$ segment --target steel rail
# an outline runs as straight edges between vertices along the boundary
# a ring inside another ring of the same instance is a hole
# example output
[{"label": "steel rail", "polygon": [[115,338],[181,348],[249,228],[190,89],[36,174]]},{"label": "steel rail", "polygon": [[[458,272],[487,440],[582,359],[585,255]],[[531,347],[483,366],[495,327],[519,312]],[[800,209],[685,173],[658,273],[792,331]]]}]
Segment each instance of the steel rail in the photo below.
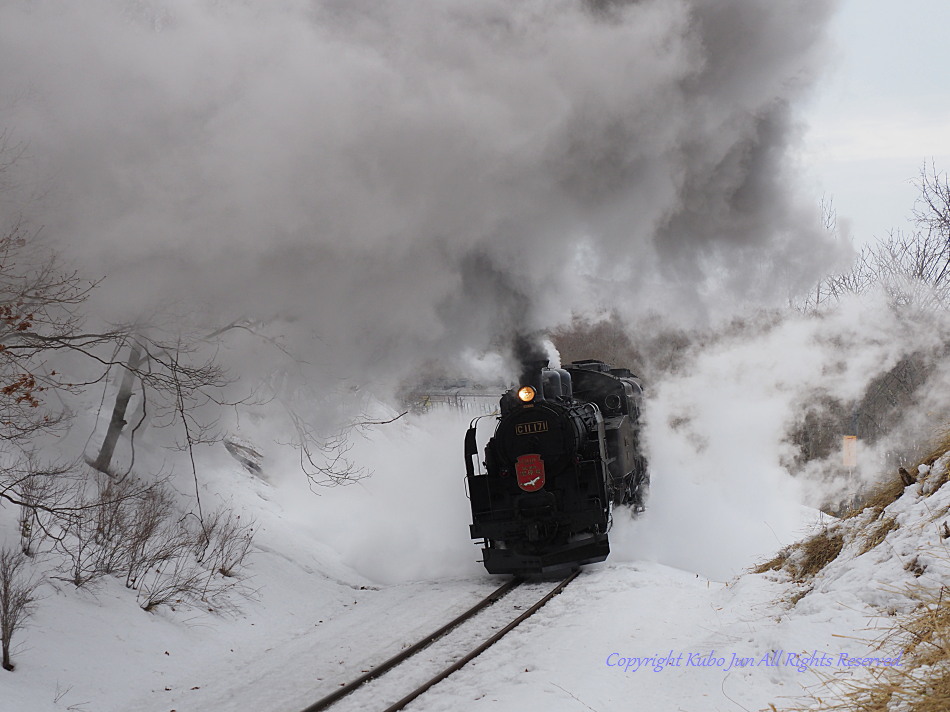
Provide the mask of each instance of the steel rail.
[{"label": "steel rail", "polygon": [[362,685],[378,677],[439,639],[472,617],[483,609],[499,600],[522,582],[521,578],[513,578],[501,586],[479,602],[440,628],[399,653],[383,662],[366,673],[307,707],[301,712],[320,712],[355,690]]},{"label": "steel rail", "polygon": [[559,593],[580,574],[580,570],[573,572],[545,596],[510,623],[472,651],[391,706],[385,709],[384,712],[397,712],[438,683],[457,671],[486,650],[542,607],[552,598]]}]

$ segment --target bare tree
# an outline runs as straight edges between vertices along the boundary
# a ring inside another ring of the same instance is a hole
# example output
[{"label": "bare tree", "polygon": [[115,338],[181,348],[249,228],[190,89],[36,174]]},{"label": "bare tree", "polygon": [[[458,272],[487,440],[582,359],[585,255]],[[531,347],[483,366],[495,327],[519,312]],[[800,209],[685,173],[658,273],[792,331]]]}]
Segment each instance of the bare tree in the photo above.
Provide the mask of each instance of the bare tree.
[{"label": "bare tree", "polygon": [[95,285],[82,279],[74,272],[63,271],[54,255],[40,255],[20,225],[0,238],[0,438],[8,450],[29,449],[30,440],[39,433],[53,431],[69,417],[65,408],[50,405],[50,393],[78,393],[84,384],[69,382],[50,363],[54,356],[64,353],[88,353],[97,346],[111,341],[116,337],[114,332],[92,334],[81,331],[82,323],[77,311]]},{"label": "bare tree", "polygon": [[[273,406],[286,425],[287,439],[279,442],[293,448],[298,452],[300,469],[308,477],[312,489],[351,484],[371,474],[350,457],[354,435],[358,432],[392,422],[406,413],[378,421],[362,415],[340,423],[328,418],[315,419],[313,414],[337,411],[335,407],[315,407],[331,399],[326,390],[310,387],[292,387],[291,383],[304,383],[322,380],[313,374],[314,365],[300,355],[292,352],[273,329],[274,320],[255,320],[242,318],[212,332],[205,339],[210,343],[222,343],[225,338],[245,335],[266,346],[270,354],[264,372],[259,374],[251,390],[242,397],[239,410]],[[225,442],[225,446],[245,467],[257,475],[261,475],[260,454],[238,443]]]},{"label": "bare tree", "polygon": [[[858,253],[850,270],[843,272],[826,275],[820,279],[812,290],[801,297],[798,301],[794,299],[790,300],[791,305],[803,313],[811,313],[837,303],[847,295],[862,294],[872,287],[876,278],[876,271],[873,265],[874,255],[871,249],[864,247]],[[835,240],[842,240],[843,236],[839,230],[836,209],[831,199],[823,198],[820,205],[822,225],[827,233]]]},{"label": "bare tree", "polygon": [[13,635],[21,626],[34,609],[35,593],[38,583],[25,576],[23,569],[27,559],[22,553],[14,549],[3,547],[0,551],[0,645],[2,645],[2,667],[11,672],[14,668],[10,656],[10,647]]},{"label": "bare tree", "polygon": [[50,529],[51,519],[55,517],[69,518],[76,514],[72,497],[69,467],[43,465],[32,455],[23,460],[19,465],[14,464],[5,472],[6,480],[3,486],[3,495],[8,499],[20,498],[18,519],[21,551],[28,556],[33,557],[44,540],[56,536]]},{"label": "bare tree", "polygon": [[92,465],[98,471],[108,473],[117,442],[122,431],[127,423],[125,419],[129,401],[132,397],[135,378],[136,373],[142,361],[142,349],[138,343],[133,342],[130,347],[128,360],[124,368],[121,382],[116,399],[108,429],[98,455]]},{"label": "bare tree", "polygon": [[[199,346],[208,342],[199,335],[185,333],[181,330],[163,331],[152,324],[111,325],[92,331],[85,330],[81,308],[97,284],[64,267],[54,253],[44,251],[38,244],[38,236],[18,223],[0,237],[0,451],[7,458],[21,459],[29,454],[37,437],[67,428],[71,414],[65,403],[94,385],[106,382],[113,371],[119,370],[122,376],[110,423],[97,455],[88,463],[98,470],[109,473],[116,446],[126,424],[126,410],[136,388],[141,396],[143,412],[146,399],[152,410],[150,414],[159,427],[179,427],[182,433],[176,442],[186,449],[213,439],[214,408],[225,404],[222,393],[229,380],[212,356],[201,356]],[[132,429],[132,438],[144,417]],[[56,367],[66,362],[71,368]],[[127,359],[118,355],[127,350]]]},{"label": "bare tree", "polygon": [[[134,462],[134,438],[148,416],[154,428],[180,430],[174,442],[182,449],[190,451],[196,444],[216,442],[219,437],[214,427],[219,407],[236,405],[225,398],[224,389],[231,382],[224,370],[212,356],[201,356],[201,346],[209,346],[205,336],[180,332],[165,334],[155,327],[148,328],[139,321],[116,341],[129,355],[125,361],[102,360],[108,367],[118,369],[122,375],[107,431],[97,456],[88,463],[97,470],[120,478],[128,474]],[[113,472],[113,460],[117,442],[126,425],[129,402],[137,392],[139,400],[139,413],[129,435],[130,449],[133,460],[120,472]]]},{"label": "bare tree", "polygon": [[913,216],[918,227],[927,231],[950,238],[950,184],[947,173],[938,171],[932,162],[929,167],[925,164],[921,169],[919,176],[915,183],[920,193],[913,211]]},{"label": "bare tree", "polygon": [[[923,166],[915,183],[920,193],[913,208],[914,229],[910,231],[895,230],[862,249],[849,272],[826,276],[800,306],[802,311],[810,313],[833,307],[846,295],[861,295],[876,290],[885,295],[890,306],[906,324],[915,323],[928,333],[939,327],[934,315],[950,308],[950,184],[946,173],[940,173],[932,164]],[[872,380],[860,398],[848,403],[817,398],[812,400],[792,434],[792,440],[800,446],[799,461],[827,457],[837,446],[836,438],[841,433],[850,432],[872,443],[894,432],[920,399],[938,363],[946,358],[948,347],[937,344],[928,350],[920,349],[907,354],[889,369]],[[903,437],[907,451],[890,453],[898,465],[919,445],[911,433]],[[832,220],[825,225],[834,232]]]},{"label": "bare tree", "polygon": [[[0,620],[3,636],[3,663],[9,670],[9,638],[31,609],[35,585],[22,579],[23,562],[38,551],[60,557],[59,567],[62,577],[80,587],[105,575],[124,577],[127,586],[141,590],[148,578],[148,606],[167,600],[156,591],[189,591],[197,597],[235,587],[235,581],[219,584],[219,579],[235,578],[251,546],[253,529],[228,515],[214,514],[210,526],[203,519],[193,448],[217,440],[216,419],[221,406],[236,404],[223,397],[229,381],[216,359],[215,346],[208,333],[182,327],[182,320],[163,330],[156,319],[86,328],[83,309],[96,284],[63,264],[55,252],[44,248],[37,232],[18,222],[0,230],[0,500],[17,506],[20,553],[0,550]],[[198,527],[178,509],[170,491],[153,476],[142,481],[133,476],[136,437],[148,421],[149,428],[164,429],[165,441],[186,451],[194,480]],[[74,400],[96,387],[108,388],[113,375],[118,386],[108,425],[96,454],[87,461],[96,473],[83,467],[81,455],[57,461],[50,444],[73,425]],[[5,134],[0,133],[0,188],[18,154],[11,151]],[[116,472],[117,450],[126,437],[131,455]],[[204,541],[203,555],[196,555],[196,541]],[[128,416],[133,401],[137,412]]]},{"label": "bare tree", "polygon": [[[824,277],[800,307],[804,311],[811,311],[837,302],[845,295],[866,293],[873,289],[881,289],[895,307],[920,312],[946,309],[950,304],[950,185],[947,174],[939,172],[932,164],[923,166],[915,184],[920,192],[912,212],[915,229],[909,232],[893,230],[884,237],[862,249],[849,271]],[[832,232],[836,231],[832,213],[826,219],[826,226]]]}]

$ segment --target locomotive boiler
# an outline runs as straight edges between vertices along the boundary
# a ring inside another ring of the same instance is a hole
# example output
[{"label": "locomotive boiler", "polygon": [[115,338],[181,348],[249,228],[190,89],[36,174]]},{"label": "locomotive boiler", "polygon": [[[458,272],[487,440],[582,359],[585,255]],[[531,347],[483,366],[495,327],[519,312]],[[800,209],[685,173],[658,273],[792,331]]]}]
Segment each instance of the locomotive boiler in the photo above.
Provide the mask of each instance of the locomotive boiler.
[{"label": "locomotive boiler", "polygon": [[466,480],[472,513],[471,537],[481,543],[485,568],[492,574],[546,574],[604,560],[609,552],[608,534],[614,507],[624,505],[637,513],[644,509],[649,482],[648,468],[640,446],[641,381],[626,368],[614,368],[597,360],[582,360],[561,368],[548,368],[544,361],[527,366],[521,383],[501,396],[497,426],[484,451],[484,460],[479,462],[475,419],[465,437]]}]

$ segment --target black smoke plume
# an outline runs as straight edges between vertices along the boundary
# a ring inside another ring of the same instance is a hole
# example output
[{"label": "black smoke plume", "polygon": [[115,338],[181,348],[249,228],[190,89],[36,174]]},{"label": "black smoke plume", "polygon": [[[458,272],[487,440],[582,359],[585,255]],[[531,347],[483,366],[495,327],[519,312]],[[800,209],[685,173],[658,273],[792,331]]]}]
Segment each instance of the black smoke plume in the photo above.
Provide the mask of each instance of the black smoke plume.
[{"label": "black smoke plume", "polygon": [[540,389],[541,383],[540,373],[541,369],[549,365],[549,358],[547,350],[542,346],[540,333],[529,335],[517,335],[513,341],[513,355],[517,365],[519,376],[519,384],[532,384],[536,389]]},{"label": "black smoke plume", "polygon": [[68,3],[0,1],[0,127],[12,143],[29,149],[5,175],[0,218],[42,226],[46,239],[92,277],[105,276],[92,307],[104,320],[129,321],[171,307],[215,328],[239,318],[264,322],[287,351],[338,380],[403,376],[428,359],[444,359],[566,322],[573,313],[614,307],[626,318],[646,310],[700,322],[744,299],[765,302],[811,282],[835,254],[821,231],[812,199],[799,197],[787,157],[798,130],[793,107],[825,62],[825,28],[834,0],[641,0],[637,2],[562,0],[421,0],[414,2],[351,0],[94,0]]}]

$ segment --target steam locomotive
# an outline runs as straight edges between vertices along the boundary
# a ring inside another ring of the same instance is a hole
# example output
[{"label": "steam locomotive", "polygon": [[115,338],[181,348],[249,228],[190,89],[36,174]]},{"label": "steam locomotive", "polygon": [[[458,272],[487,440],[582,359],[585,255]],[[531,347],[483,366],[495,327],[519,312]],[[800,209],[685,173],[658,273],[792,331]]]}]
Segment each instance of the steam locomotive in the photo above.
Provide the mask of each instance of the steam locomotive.
[{"label": "steam locomotive", "polygon": [[643,510],[649,485],[647,464],[640,447],[641,381],[626,368],[614,368],[597,360],[581,360],[562,368],[548,368],[545,360],[527,366],[521,384],[502,395],[497,426],[485,449],[485,460],[479,464],[475,418],[465,437],[466,481],[472,512],[471,538],[481,541],[484,565],[491,574],[549,574],[606,559],[609,552],[608,534],[613,506],[628,505],[636,513]]}]

